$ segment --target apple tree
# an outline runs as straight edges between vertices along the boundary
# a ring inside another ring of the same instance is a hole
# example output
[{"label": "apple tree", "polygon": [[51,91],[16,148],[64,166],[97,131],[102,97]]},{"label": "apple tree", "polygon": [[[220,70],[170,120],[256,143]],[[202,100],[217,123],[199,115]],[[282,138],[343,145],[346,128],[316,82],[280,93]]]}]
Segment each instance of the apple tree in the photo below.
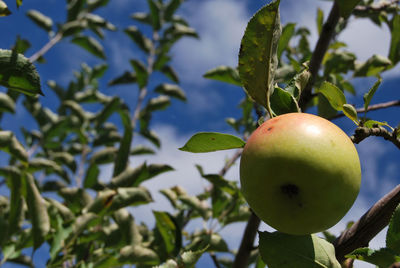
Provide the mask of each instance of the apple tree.
[{"label": "apple tree", "polygon": [[[394,69],[400,60],[400,1],[333,0],[330,12],[326,18],[321,9],[317,11],[317,26],[319,35],[315,48],[310,48],[308,28],[291,23],[280,25],[279,0],[266,4],[249,21],[238,52],[238,66],[218,66],[204,74],[205,78],[230,84],[245,90],[245,98],[239,102],[240,117],[225,120],[238,135],[210,132],[200,132],[191,137],[180,149],[192,153],[205,153],[230,149],[236,150],[218,173],[208,173],[203,166],[197,165],[198,173],[209,185],[201,194],[192,195],[179,185],[159,191],[171,205],[171,211],[153,210],[154,227],[141,223],[130,213],[140,206],[153,202],[152,193],[143,183],[173,171],[174,167],[167,163],[137,162],[137,156],[157,154],[162,141],[153,128],[152,119],[156,113],[167,113],[169,106],[187,99],[185,92],[180,86],[179,74],[174,70],[172,48],[181,38],[199,38],[195,29],[191,28],[186,18],[177,14],[184,0],[147,0],[147,12],[131,11],[132,25],[121,29],[99,13],[113,3],[108,0],[66,0],[65,20],[53,22],[56,18],[35,9],[25,12],[33,24],[26,27],[38,27],[49,35],[49,40],[35,52],[30,52],[31,42],[19,36],[2,38],[16,38],[14,46],[0,50],[0,118],[15,118],[22,110],[29,115],[36,127],[28,127],[17,121],[19,132],[0,127],[1,164],[0,169],[0,232],[1,264],[17,264],[33,267],[43,258],[47,267],[120,267],[128,264],[137,267],[194,267],[206,256],[217,267],[352,267],[354,260],[362,260],[386,268],[400,261],[400,185],[393,189],[337,237],[323,228],[319,234],[305,233],[296,235],[280,232],[258,232],[260,219],[248,204],[238,182],[226,178],[227,171],[239,160],[251,134],[265,122],[286,114],[312,112],[325,121],[345,116],[354,123],[354,135],[344,138],[350,147],[372,136],[381,137],[400,149],[400,128],[374,119],[372,111],[400,105],[400,100],[391,100],[385,103],[369,105],[382,80],[381,74]],[[336,39],[347,26],[349,18],[365,18],[389,28],[391,33],[388,56],[374,55],[364,62],[358,62],[354,53],[347,51],[346,44]],[[48,51],[62,42],[75,44],[101,60],[101,64],[93,66],[83,63],[67,86],[38,74],[35,64],[56,64],[47,56]],[[108,41],[104,31],[122,31],[131,42],[136,55],[128,60],[130,68],[105,84],[100,81],[108,71],[108,59],[103,45]],[[364,105],[358,108],[347,102],[346,95],[352,94],[359,98],[353,80],[357,77],[376,77],[376,81],[363,97]],[[227,226],[239,222],[246,222],[239,249],[232,248],[219,231]],[[106,93],[106,89],[122,84],[135,88],[137,96],[135,101]],[[376,250],[368,248],[368,242],[387,226],[386,247]],[[56,109],[52,110],[42,104],[48,89],[55,97]],[[0,0],[0,16],[14,16],[5,1]],[[151,144],[131,147],[137,136]],[[204,223],[198,231],[187,226],[199,220]],[[23,0],[16,0],[17,12],[23,12]],[[284,189],[291,196],[297,190],[291,186]],[[326,216],[315,214],[314,219],[323,221]],[[111,174],[104,172],[105,166],[111,167]],[[341,139],[335,146],[343,146]],[[259,243],[254,245],[258,234]],[[296,172],[296,165],[290,167]]]}]

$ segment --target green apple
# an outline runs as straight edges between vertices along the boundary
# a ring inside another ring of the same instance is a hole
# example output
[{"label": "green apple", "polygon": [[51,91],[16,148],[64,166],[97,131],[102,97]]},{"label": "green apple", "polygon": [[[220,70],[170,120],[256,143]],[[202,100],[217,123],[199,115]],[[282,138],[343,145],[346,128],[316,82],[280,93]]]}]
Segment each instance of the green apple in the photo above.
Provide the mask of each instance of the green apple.
[{"label": "green apple", "polygon": [[278,116],[267,121],[257,128],[249,138],[242,153],[240,165],[240,173],[241,189],[249,205],[258,217],[266,223],[279,231],[290,234],[310,234],[325,230],[336,224],[350,209],[358,194],[361,181],[361,171],[359,158],[355,147],[350,139],[339,127],[327,120],[314,115],[303,113],[291,113]]}]

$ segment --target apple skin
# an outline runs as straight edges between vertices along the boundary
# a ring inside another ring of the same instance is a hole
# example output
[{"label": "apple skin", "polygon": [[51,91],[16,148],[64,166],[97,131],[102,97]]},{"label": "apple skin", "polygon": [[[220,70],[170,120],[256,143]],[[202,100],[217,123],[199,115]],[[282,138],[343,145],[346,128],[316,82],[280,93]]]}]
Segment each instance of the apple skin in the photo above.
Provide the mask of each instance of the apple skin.
[{"label": "apple skin", "polygon": [[314,115],[303,113],[290,113],[275,117],[265,122],[255,130],[249,138],[243,150],[240,163],[240,172],[241,190],[250,207],[259,218],[272,227],[281,232],[298,235],[310,234],[325,230],[336,224],[347,212],[353,204],[359,192],[361,180],[361,171],[359,158],[355,147],[349,137],[338,127],[326,119]]}]

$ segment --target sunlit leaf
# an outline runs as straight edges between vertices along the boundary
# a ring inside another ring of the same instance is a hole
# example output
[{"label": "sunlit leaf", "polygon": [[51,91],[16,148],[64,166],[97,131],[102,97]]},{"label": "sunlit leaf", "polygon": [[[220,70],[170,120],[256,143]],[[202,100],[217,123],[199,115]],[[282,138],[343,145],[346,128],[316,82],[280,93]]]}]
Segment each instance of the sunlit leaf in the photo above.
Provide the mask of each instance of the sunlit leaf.
[{"label": "sunlit leaf", "polygon": [[350,104],[344,104],[343,107],[343,113],[357,125],[359,124],[358,115],[357,117],[357,112],[354,106]]},{"label": "sunlit leaf", "polygon": [[392,66],[392,64],[391,60],[383,56],[379,55],[374,55],[365,62],[357,65],[356,66],[354,73],[355,78],[356,77],[371,76],[375,76],[386,70]]},{"label": "sunlit leaf", "polygon": [[104,59],[106,58],[103,47],[102,46],[97,40],[92,37],[84,36],[77,36],[72,39],[71,42],[80,46],[92,54],[102,59]]},{"label": "sunlit leaf", "polygon": [[295,98],[287,91],[279,87],[275,87],[273,94],[270,97],[270,103],[272,111],[277,115],[294,112],[300,112],[300,109]]},{"label": "sunlit leaf", "polygon": [[138,28],[134,26],[129,26],[129,27],[124,30],[124,31],[137,45],[140,48],[146,52],[150,52],[153,46],[152,41],[142,34]]},{"label": "sunlit leaf", "polygon": [[213,151],[241,148],[245,145],[244,141],[237,137],[232,135],[219,133],[209,132],[202,132],[196,134],[192,136],[189,140],[183,147],[179,148],[180,150],[185,151],[196,153],[212,152]]},{"label": "sunlit leaf", "polygon": [[290,41],[295,32],[295,28],[296,24],[294,23],[288,23],[283,27],[281,36],[280,37],[278,45],[277,54],[278,59],[280,59],[284,50],[288,47]]},{"label": "sunlit leaf", "polygon": [[335,110],[340,111],[343,109],[343,105],[347,103],[345,96],[341,90],[335,85],[331,83],[325,81],[320,87],[317,91],[322,94],[328,100],[330,104]]},{"label": "sunlit leaf", "polygon": [[135,73],[130,72],[126,71],[120,76],[110,81],[109,81],[108,85],[111,86],[121,84],[127,84],[134,83],[137,81],[137,77]]},{"label": "sunlit leaf", "polygon": [[207,71],[203,76],[203,77],[232,84],[234,85],[241,86],[242,84],[239,75],[238,70],[234,68],[227,66],[220,66]]},{"label": "sunlit leaf", "polygon": [[159,258],[157,254],[157,253],[150,249],[142,247],[143,246],[124,246],[120,251],[120,255],[119,259],[122,261],[129,261],[130,263],[148,265],[155,265],[159,264]]},{"label": "sunlit leaf", "polygon": [[186,96],[183,90],[177,85],[165,83],[159,85],[153,90],[156,92],[161,94],[179,99],[184,101],[186,100]]},{"label": "sunlit leaf", "polygon": [[3,112],[15,113],[15,103],[13,99],[8,95],[4,93],[0,93],[0,111]]},{"label": "sunlit leaf", "polygon": [[317,13],[317,26],[318,34],[321,34],[324,20],[324,14],[322,9],[318,8]]},{"label": "sunlit leaf", "polygon": [[382,248],[378,250],[375,250],[367,248],[359,248],[350,253],[345,256],[347,258],[352,258],[352,259],[365,261],[369,263],[377,265],[379,267],[390,267],[393,263],[398,262],[400,261],[400,256],[399,256],[392,250],[388,248]]},{"label": "sunlit leaf", "polygon": [[382,81],[382,80],[380,77],[374,84],[368,92],[364,94],[363,98],[364,100],[364,108],[365,110],[364,119],[368,110],[369,105],[372,99],[372,98],[379,87]]},{"label": "sunlit leaf", "polygon": [[9,10],[7,5],[4,1],[0,0],[0,17],[7,16],[11,14],[12,14],[10,10]]},{"label": "sunlit leaf", "polygon": [[400,60],[400,14],[394,14],[392,19],[391,36],[391,41],[389,53],[389,58],[393,64],[393,65],[397,64]]},{"label": "sunlit leaf", "polygon": [[137,82],[140,88],[142,88],[146,86],[148,81],[148,77],[149,75],[146,67],[141,61],[134,59],[133,58],[130,62],[136,73],[136,76]]},{"label": "sunlit leaf", "polygon": [[41,28],[48,32],[49,32],[52,30],[53,22],[51,18],[47,16],[36,10],[30,10],[27,12],[27,16],[36,24]]}]

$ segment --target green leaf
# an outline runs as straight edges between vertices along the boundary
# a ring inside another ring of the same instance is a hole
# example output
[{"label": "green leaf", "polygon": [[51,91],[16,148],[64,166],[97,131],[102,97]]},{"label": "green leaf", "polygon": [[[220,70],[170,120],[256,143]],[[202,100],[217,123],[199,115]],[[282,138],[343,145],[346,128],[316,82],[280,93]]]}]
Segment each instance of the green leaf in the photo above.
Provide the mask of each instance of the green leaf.
[{"label": "green leaf", "polygon": [[168,78],[172,81],[176,83],[179,83],[179,78],[177,74],[171,66],[167,65],[165,65],[161,70],[162,73]]},{"label": "green leaf", "polygon": [[134,185],[138,185],[136,182],[141,179],[147,177],[148,177],[148,172],[146,163],[143,163],[143,164],[135,168],[128,167],[122,172],[119,175],[112,178],[109,187],[112,189],[120,187],[133,187]]},{"label": "green leaf", "polygon": [[142,88],[146,86],[148,81],[148,74],[146,66],[141,62],[139,60],[133,59],[129,61],[130,62],[136,73],[136,77],[139,88]]},{"label": "green leaf", "polygon": [[325,55],[323,63],[325,65],[324,74],[326,77],[330,74],[337,73],[346,73],[351,70],[355,70],[355,64],[356,56],[352,53],[344,51],[333,51],[335,52],[328,53]]},{"label": "green leaf", "polygon": [[88,10],[91,11],[92,11],[99,8],[107,5],[109,1],[110,0],[89,0],[87,4],[88,4]]},{"label": "green leaf", "polygon": [[153,44],[151,40],[146,37],[141,33],[137,27],[133,26],[130,26],[123,31],[135,42],[137,46],[143,50],[145,52],[149,53],[151,50],[153,46]]},{"label": "green leaf", "polygon": [[106,64],[100,64],[98,65],[97,65],[93,68],[91,76],[91,79],[99,78],[103,76],[105,72],[108,68],[108,65]]},{"label": "green leaf", "polygon": [[0,49],[0,85],[1,85],[10,89],[18,91],[28,95],[33,96],[39,94],[43,95],[41,90],[40,79],[39,75],[36,70],[35,66],[26,58],[22,54],[18,54],[10,50],[4,50]]},{"label": "green leaf", "polygon": [[179,252],[182,245],[182,240],[181,231],[179,227],[176,223],[173,217],[169,213],[165,212],[157,211],[152,211],[156,221],[156,227],[162,238],[162,240],[165,246],[166,251],[168,255],[177,255]]},{"label": "green leaf", "polygon": [[8,7],[4,1],[0,0],[0,17],[7,16],[11,14],[12,14],[10,10],[9,11]]},{"label": "green leaf", "polygon": [[363,125],[364,126],[368,128],[373,128],[377,126],[377,125],[382,126],[386,126],[390,127],[387,122],[381,122],[373,120],[368,120],[364,122]]},{"label": "green leaf", "polygon": [[24,39],[21,39],[18,35],[15,43],[12,49],[14,51],[17,53],[24,54],[31,46],[30,42],[28,40]]},{"label": "green leaf", "polygon": [[147,112],[151,112],[159,110],[165,110],[169,105],[170,107],[171,102],[169,97],[161,95],[155,98],[150,99],[147,104],[145,108],[145,109]]},{"label": "green leaf", "polygon": [[239,86],[243,85],[242,84],[239,76],[238,69],[227,66],[220,66],[215,68],[214,68],[206,72],[203,76],[205,78],[211,79],[228,83]]},{"label": "green leaf", "polygon": [[15,113],[15,103],[13,99],[8,95],[4,93],[0,93],[0,111],[3,112]]},{"label": "green leaf", "polygon": [[171,21],[175,12],[179,7],[184,0],[170,0],[166,5],[164,11],[164,19],[167,21]]},{"label": "green leaf", "polygon": [[338,0],[337,3],[339,7],[339,10],[340,16],[344,17],[345,19],[349,17],[351,14],[353,10],[361,0]]},{"label": "green leaf", "polygon": [[128,165],[129,158],[131,145],[133,136],[133,128],[128,111],[121,111],[120,114],[123,124],[124,130],[124,134],[120,143],[120,144],[114,163],[114,167],[113,176],[117,176],[118,175],[124,170],[125,170]]},{"label": "green leaf", "polygon": [[393,64],[393,65],[397,64],[400,60],[400,14],[394,14],[393,17],[391,25],[391,41],[389,53],[389,58]]},{"label": "green leaf", "polygon": [[156,92],[161,94],[179,99],[183,101],[187,100],[186,99],[186,96],[183,90],[177,85],[165,83],[159,85],[153,90]]},{"label": "green leaf", "polygon": [[324,81],[318,90],[318,93],[320,93],[328,100],[330,104],[335,110],[340,111],[343,109],[343,105],[347,103],[345,96],[341,90],[335,85],[329,82]]},{"label": "green leaf", "polygon": [[152,148],[141,145],[140,145],[136,147],[131,150],[130,155],[138,155],[151,154],[155,154],[155,152]]},{"label": "green leaf", "polygon": [[300,112],[300,109],[295,98],[287,91],[279,87],[275,87],[273,94],[270,97],[270,103],[272,111],[277,115],[294,112]]},{"label": "green leaf", "polygon": [[33,233],[34,249],[39,248],[44,241],[46,236],[50,230],[50,221],[49,217],[47,213],[47,209],[43,199],[39,191],[36,186],[33,176],[30,174],[26,174],[25,176],[27,187],[27,200],[28,210],[31,220]]},{"label": "green leaf", "polygon": [[267,96],[272,92],[274,84],[274,75],[277,65],[277,49],[281,28],[280,24],[279,7],[279,0],[267,5],[260,9],[251,19],[248,24],[241,42],[241,46],[239,56],[239,73],[244,87],[249,96],[256,102],[267,108]]},{"label": "green leaf", "polygon": [[108,85],[111,86],[121,84],[126,84],[135,83],[137,80],[136,74],[131,72],[126,71],[120,76],[108,82]]},{"label": "green leaf", "polygon": [[374,55],[365,62],[357,65],[356,65],[354,73],[354,77],[375,76],[377,75],[393,66],[391,60],[383,56],[378,55]]},{"label": "green leaf", "polygon": [[96,164],[93,163],[87,168],[86,173],[83,184],[84,189],[85,188],[91,188],[95,187],[98,182],[98,177],[100,173],[100,170]]},{"label": "green leaf", "polygon": [[155,132],[153,131],[145,130],[141,130],[140,133],[143,137],[147,139],[151,142],[157,147],[159,148],[161,146],[161,142],[159,138]]},{"label": "green leaf", "polygon": [[357,125],[359,125],[359,121],[358,119],[357,112],[354,106],[350,104],[344,104],[343,107],[343,113],[349,118]]},{"label": "green leaf", "polygon": [[259,248],[261,256],[266,265],[271,268],[298,267],[321,267],[340,268],[341,266],[336,259],[333,245],[325,240],[320,238],[315,235],[292,235],[276,232],[272,233],[264,232],[259,232],[259,238],[260,236]]},{"label": "green leaf", "polygon": [[390,221],[389,226],[386,237],[386,246],[394,251],[398,254],[400,254],[400,205],[398,205],[395,210]]},{"label": "green leaf", "polygon": [[219,133],[209,132],[201,132],[192,136],[186,144],[181,148],[179,150],[196,153],[212,152],[214,151],[231,149],[240,148],[244,147],[245,143],[244,141],[237,137],[232,135]]},{"label": "green leaf", "polygon": [[22,4],[22,0],[16,0],[17,8],[19,8]]},{"label": "green leaf", "polygon": [[161,6],[159,2],[157,1],[151,0],[147,0],[148,5],[150,10],[150,15],[152,23],[153,29],[157,31],[161,28],[162,21],[161,14]]},{"label": "green leaf", "polygon": [[187,251],[183,252],[181,256],[184,267],[194,267],[194,266],[203,254],[209,247],[210,246],[207,246],[202,249],[195,251]]},{"label": "green leaf", "polygon": [[20,228],[22,223],[24,210],[23,208],[24,204],[22,184],[21,175],[19,171],[17,172],[20,174],[11,173],[11,178],[7,181],[10,189],[10,207],[8,219],[9,227],[7,231],[9,237],[17,230]]},{"label": "green leaf", "polygon": [[296,24],[294,23],[288,23],[283,27],[281,36],[280,37],[278,45],[277,54],[278,59],[280,59],[284,50],[288,47],[290,40],[294,34],[295,32],[295,28]]},{"label": "green leaf", "polygon": [[103,47],[102,46],[97,40],[92,37],[84,36],[77,36],[72,39],[71,42],[80,46],[92,54],[102,59],[106,59],[106,58]]},{"label": "green leaf", "polygon": [[311,76],[311,73],[307,70],[309,69],[304,69],[304,70],[294,76],[294,77],[288,84],[285,88],[285,90],[298,100],[299,100],[302,90],[306,87],[309,80]]},{"label": "green leaf", "polygon": [[120,255],[119,260],[125,262],[133,263],[134,264],[151,265],[155,265],[159,264],[159,258],[157,254],[157,253],[150,249],[142,247],[143,246],[124,246],[120,251]]},{"label": "green leaf", "polygon": [[30,10],[27,12],[27,16],[36,24],[41,28],[48,32],[49,32],[52,30],[53,22],[51,18],[47,16],[36,10]]},{"label": "green leaf", "polygon": [[13,156],[14,157],[24,162],[28,162],[28,155],[25,149],[15,136],[11,131],[0,131],[0,149],[7,152]]},{"label": "green leaf", "polygon": [[395,252],[388,248],[382,248],[378,250],[375,250],[367,248],[360,248],[355,250],[349,254],[344,257],[353,259],[365,261],[376,265],[380,267],[390,267],[393,263],[398,262],[400,261],[400,256],[397,256]]},{"label": "green leaf", "polygon": [[372,98],[379,87],[382,81],[382,80],[380,77],[374,84],[368,92],[364,94],[363,98],[364,100],[364,107],[365,111],[364,118],[366,118],[366,114],[368,110],[369,105],[372,99]]},{"label": "green leaf", "polygon": [[324,20],[324,14],[322,9],[318,8],[317,13],[317,26],[318,34],[320,35],[322,31]]}]

